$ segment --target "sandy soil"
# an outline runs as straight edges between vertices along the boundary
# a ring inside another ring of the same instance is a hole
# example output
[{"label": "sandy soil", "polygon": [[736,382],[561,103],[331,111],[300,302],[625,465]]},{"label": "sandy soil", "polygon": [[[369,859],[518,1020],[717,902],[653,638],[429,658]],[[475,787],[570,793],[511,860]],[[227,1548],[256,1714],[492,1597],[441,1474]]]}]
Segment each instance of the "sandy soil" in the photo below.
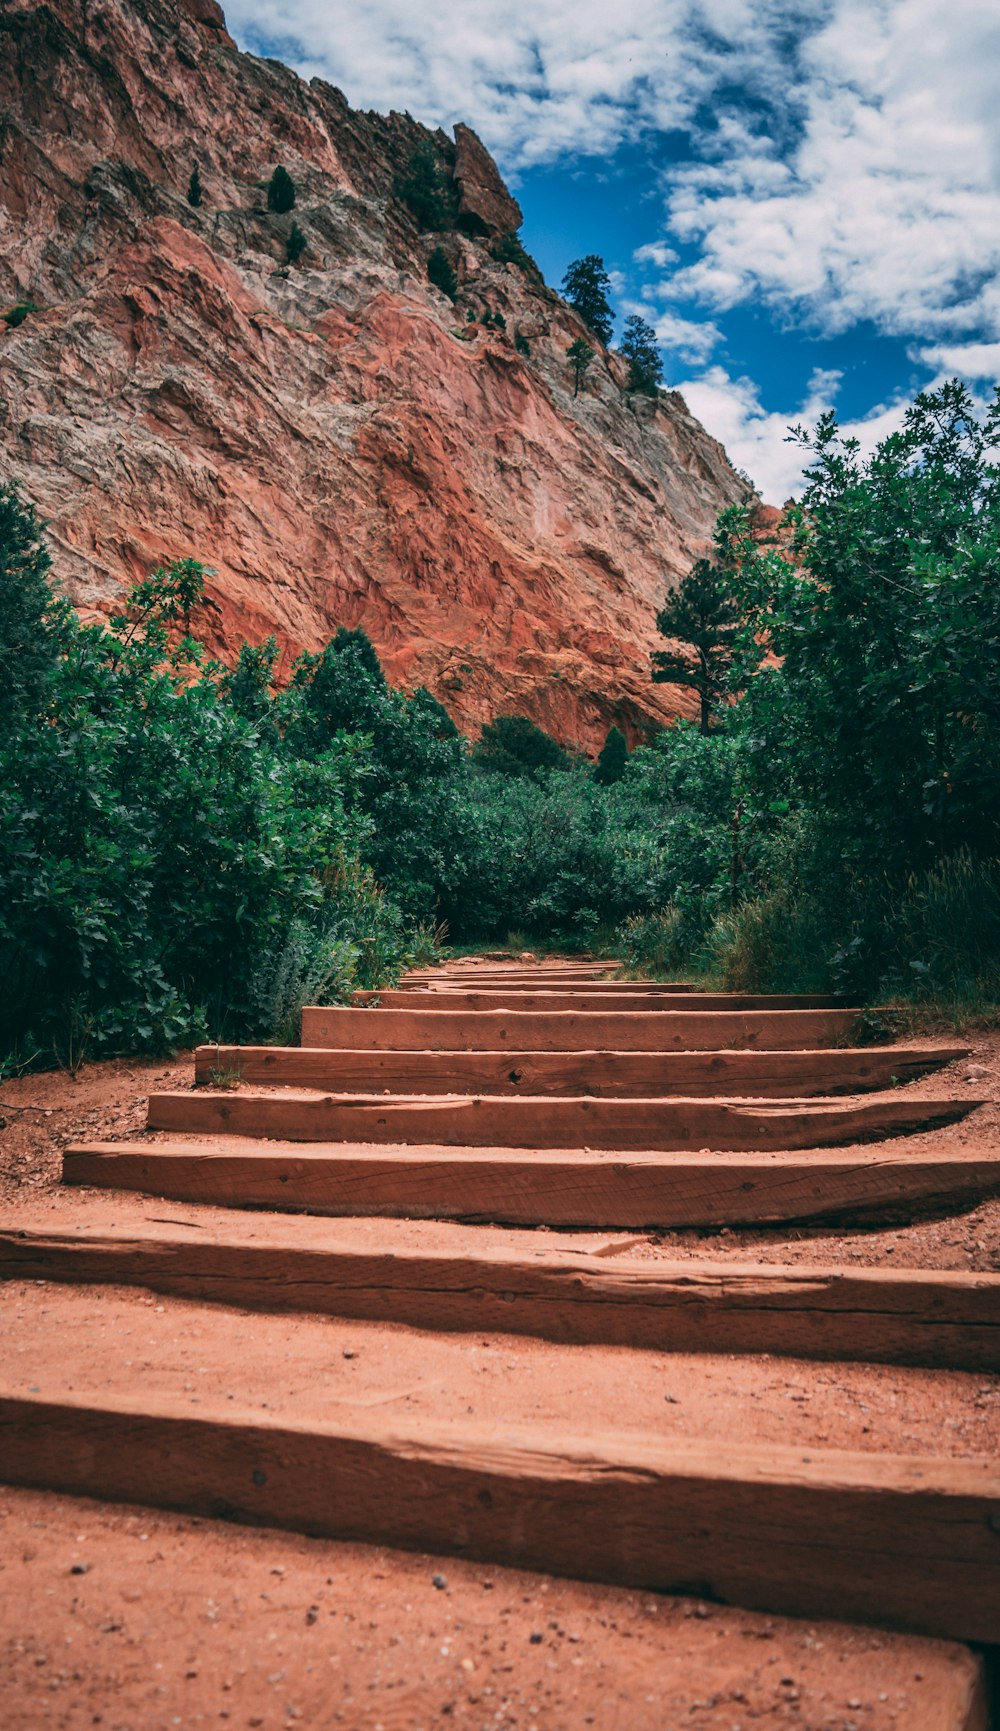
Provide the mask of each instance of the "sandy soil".
[{"label": "sandy soil", "polygon": [[337,1543],[24,1491],[0,1492],[0,1624],[3,1652],[0,1711],[9,1731],[157,1731],[210,1726],[280,1731],[437,1731],[455,1724],[476,1731],[674,1731],[785,1731],[982,1731],[982,1719],[972,1710],[975,1664],[963,1647],[825,1623],[807,1623],[353,1544]]}]

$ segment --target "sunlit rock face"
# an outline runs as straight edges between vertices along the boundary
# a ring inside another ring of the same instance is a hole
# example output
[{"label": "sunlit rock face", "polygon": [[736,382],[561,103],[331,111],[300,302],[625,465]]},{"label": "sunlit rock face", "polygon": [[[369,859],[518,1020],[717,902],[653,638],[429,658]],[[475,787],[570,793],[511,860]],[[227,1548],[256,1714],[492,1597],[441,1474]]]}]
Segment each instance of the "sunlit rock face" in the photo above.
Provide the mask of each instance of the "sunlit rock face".
[{"label": "sunlit rock face", "polygon": [[[284,670],[301,648],[317,649],[339,625],[366,627],[397,684],[429,686],[470,734],[498,711],[524,711],[567,743],[592,752],[615,721],[632,737],[690,707],[688,694],[649,683],[657,606],[710,536],[718,510],[744,493],[723,452],[672,394],[656,403],[624,395],[622,363],[598,355],[576,400],[564,351],[583,330],[575,316],[531,271],[492,256],[520,213],[476,134],[458,126],[454,141],[403,116],[354,112],[335,88],[237,51],[214,0],[6,0],[0,30],[0,308],[33,303],[19,323],[0,323],[0,433],[5,463],[50,523],[56,573],[85,617],[110,609],[133,578],[166,557],[197,556],[213,568],[201,635],[224,656],[273,632],[282,641]],[[419,142],[432,137],[454,185],[457,230],[424,236],[393,190]],[[290,216],[267,211],[266,183],[278,162],[293,175],[298,199]],[[457,306],[429,284],[426,260],[440,242],[460,280]],[[295,268],[284,261],[293,216],[308,244]],[[204,194],[197,209],[186,198],[195,160]],[[507,329],[466,321],[488,309],[503,316]]]}]

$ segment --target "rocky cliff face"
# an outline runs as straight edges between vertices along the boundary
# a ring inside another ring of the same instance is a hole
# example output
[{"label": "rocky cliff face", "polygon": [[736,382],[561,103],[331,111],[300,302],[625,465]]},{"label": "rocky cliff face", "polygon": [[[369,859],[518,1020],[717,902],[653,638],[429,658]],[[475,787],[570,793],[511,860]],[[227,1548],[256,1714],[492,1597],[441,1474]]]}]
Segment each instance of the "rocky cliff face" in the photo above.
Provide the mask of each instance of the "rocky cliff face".
[{"label": "rocky cliff face", "polygon": [[[214,0],[6,0],[0,30],[0,310],[31,305],[0,323],[0,445],[5,465],[50,522],[57,574],[82,612],[97,615],[154,562],[192,554],[214,567],[204,635],[219,652],[275,632],[291,656],[326,641],[338,624],[367,628],[396,683],[428,685],[469,733],[498,711],[525,711],[565,741],[593,751],[612,720],[631,734],[690,707],[687,695],[648,682],[656,607],[710,534],[717,510],[743,492],[722,451],[675,397],[627,401],[617,361],[597,357],[576,400],[564,350],[583,330],[575,316],[528,268],[493,256],[521,216],[478,137],[460,125],[453,141],[402,116],[353,112],[337,89],[237,51]],[[453,184],[456,226],[444,235],[423,235],[393,185],[428,138]],[[294,176],[298,200],[291,216],[267,211],[265,184],[279,161]],[[428,282],[426,260],[442,243],[461,282],[455,306]],[[293,216],[308,244],[294,268],[285,263]],[[193,209],[185,194],[197,159],[204,201]],[[499,312],[507,328],[467,320]]]}]

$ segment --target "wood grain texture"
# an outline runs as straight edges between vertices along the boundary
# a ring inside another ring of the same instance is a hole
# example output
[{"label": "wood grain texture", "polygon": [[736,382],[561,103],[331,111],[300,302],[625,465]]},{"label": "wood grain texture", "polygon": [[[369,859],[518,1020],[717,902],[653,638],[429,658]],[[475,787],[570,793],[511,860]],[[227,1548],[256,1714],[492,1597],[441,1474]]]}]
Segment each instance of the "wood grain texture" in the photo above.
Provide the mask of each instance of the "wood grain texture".
[{"label": "wood grain texture", "polygon": [[508,1149],[457,1150],[439,1146],[373,1149],[369,1146],[193,1143],[127,1144],[91,1142],[66,1149],[63,1159],[64,1181],[232,1207],[255,1207],[336,1215],[390,1215],[536,1225],[639,1229],[855,1218],[909,1219],[915,1208],[961,1204],[1000,1193],[1000,1157],[898,1149],[868,1153],[746,1154],[602,1154],[578,1151],[526,1153]]},{"label": "wood grain texture", "polygon": [[473,1012],[453,1008],[399,1009],[306,1006],[302,1011],[301,1045],[367,1049],[567,1051],[617,1050],[649,1052],[740,1049],[815,1049],[849,1044],[858,1021],[852,1010],[827,1010],[772,1012],[581,1012],[560,1009],[537,1013],[523,1009]]},{"label": "wood grain texture", "polygon": [[215,1133],[309,1141],[428,1142],[465,1147],[492,1145],[539,1149],[590,1147],[609,1150],[800,1149],[883,1139],[954,1122],[983,1102],[975,1100],[923,1098],[910,1092],[838,1102],[794,1099],[778,1103],[676,1098],[666,1099],[498,1095],[462,1096],[328,1094],[287,1089],[278,1094],[204,1090],[151,1093],[147,1102],[150,1129],[200,1134]]},{"label": "wood grain texture", "polygon": [[417,1000],[444,999],[451,1006],[471,1012],[510,1009],[538,1012],[572,1010],[580,1012],[620,1011],[692,1014],[715,1011],[785,1011],[846,1008],[842,999],[832,996],[678,993],[629,982],[629,989],[577,988],[567,992],[512,989],[480,990],[449,986],[355,992],[351,1002],[361,1007],[408,1008]]},{"label": "wood grain texture", "polygon": [[750,1051],[677,1053],[611,1052],[549,1053],[526,1052],[456,1053],[309,1048],[202,1046],[195,1053],[196,1080],[210,1085],[214,1072],[240,1076],[244,1082],[353,1091],[386,1089],[393,1093],[506,1093],[665,1097],[671,1095],[773,1098],[862,1092],[912,1080],[968,1055],[967,1047],[870,1047],[788,1052]]},{"label": "wood grain texture", "polygon": [[649,1264],[618,1257],[612,1264],[578,1252],[529,1257],[516,1251],[371,1251],[333,1242],[320,1246],[303,1244],[294,1221],[264,1244],[249,1241],[236,1223],[195,1236],[156,1223],[109,1234],[85,1225],[73,1232],[0,1230],[0,1278],[137,1285],[161,1293],[267,1311],[306,1311],[436,1330],[522,1333],[565,1344],[621,1345],[670,1352],[774,1353],[807,1358],[896,1363],[986,1372],[1000,1370],[1000,1274],[682,1262]]},{"label": "wood grain texture", "polygon": [[700,1442],[670,1446],[653,1439],[592,1434],[554,1436],[548,1427],[520,1428],[504,1435],[470,1424],[390,1426],[367,1412],[344,1425],[272,1423],[256,1412],[204,1411],[197,1419],[171,1401],[147,1411],[142,1398],[119,1393],[100,1401],[31,1395],[0,1384],[0,1476],[6,1482],[294,1529],[312,1534],[427,1550],[649,1589],[691,1592],[754,1608],[809,1617],[861,1618],[916,1632],[987,1642],[1000,1637],[1000,1475],[995,1463]]}]

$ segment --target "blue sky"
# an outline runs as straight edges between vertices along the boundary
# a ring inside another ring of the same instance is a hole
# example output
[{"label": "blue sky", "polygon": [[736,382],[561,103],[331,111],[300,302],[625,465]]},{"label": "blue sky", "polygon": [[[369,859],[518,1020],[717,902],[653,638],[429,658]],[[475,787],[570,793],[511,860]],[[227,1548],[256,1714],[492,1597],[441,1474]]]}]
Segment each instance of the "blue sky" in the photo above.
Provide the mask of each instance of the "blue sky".
[{"label": "blue sky", "polygon": [[227,21],[240,43],[337,82],[356,106],[405,109],[430,124],[475,126],[497,157],[526,211],[522,238],[556,287],[569,260],[597,251],[612,273],[618,318],[637,310],[656,327],[667,378],[773,503],[795,490],[801,461],[785,439],[789,423],[814,420],[829,407],[867,447],[897,424],[915,390],[956,373],[985,397],[1000,374],[1000,5],[991,0],[618,0],[466,0],[454,10],[423,0],[363,0],[361,7],[332,7],[329,0],[230,0]]}]

